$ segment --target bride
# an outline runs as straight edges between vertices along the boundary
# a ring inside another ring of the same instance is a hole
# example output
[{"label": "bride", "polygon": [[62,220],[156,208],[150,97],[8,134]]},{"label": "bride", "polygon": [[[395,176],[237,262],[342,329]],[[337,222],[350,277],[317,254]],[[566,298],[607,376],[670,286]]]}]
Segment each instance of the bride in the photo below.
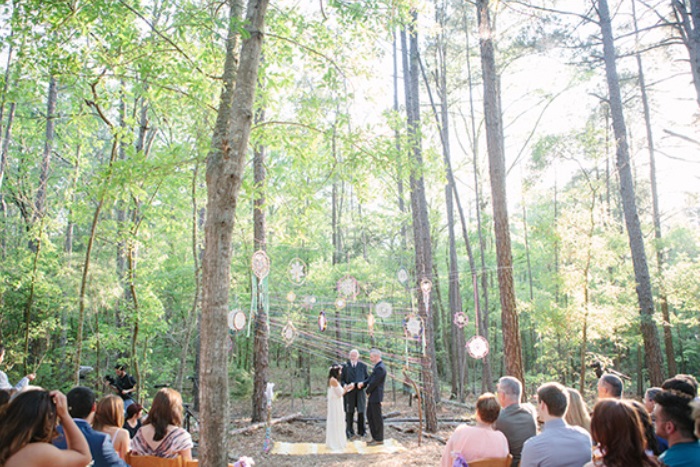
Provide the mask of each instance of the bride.
[{"label": "bride", "polygon": [[342,368],[340,365],[334,364],[330,369],[328,379],[327,404],[327,413],[326,446],[330,449],[336,451],[340,451],[344,450],[347,442],[345,427],[345,415],[343,403],[343,395],[354,388],[354,383],[342,387],[340,383]]}]

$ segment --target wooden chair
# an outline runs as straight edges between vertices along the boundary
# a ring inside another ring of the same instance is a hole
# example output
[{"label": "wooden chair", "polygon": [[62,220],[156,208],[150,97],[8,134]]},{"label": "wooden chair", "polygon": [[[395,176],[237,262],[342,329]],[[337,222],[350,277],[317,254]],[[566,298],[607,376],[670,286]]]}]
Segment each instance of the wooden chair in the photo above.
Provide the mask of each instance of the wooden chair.
[{"label": "wooden chair", "polygon": [[[185,460],[182,465],[182,467],[199,467],[198,459],[194,459],[190,460]],[[228,466],[229,467],[233,467],[233,464],[229,463]]]},{"label": "wooden chair", "polygon": [[508,453],[508,456],[504,458],[488,458],[475,460],[468,463],[469,467],[510,467],[512,463],[512,455]]},{"label": "wooden chair", "polygon": [[185,467],[185,461],[179,456],[176,458],[169,459],[146,455],[134,455],[128,452],[124,460],[132,467]]}]

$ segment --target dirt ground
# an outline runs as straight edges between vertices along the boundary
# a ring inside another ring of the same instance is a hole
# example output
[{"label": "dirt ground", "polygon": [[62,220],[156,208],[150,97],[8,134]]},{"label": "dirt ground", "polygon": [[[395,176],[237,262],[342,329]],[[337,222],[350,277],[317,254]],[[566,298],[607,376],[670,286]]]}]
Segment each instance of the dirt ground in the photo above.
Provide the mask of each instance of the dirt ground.
[{"label": "dirt ground", "polygon": [[[404,452],[389,454],[360,455],[356,454],[338,454],[295,456],[263,454],[262,449],[265,436],[264,428],[245,434],[231,436],[229,440],[229,452],[232,460],[245,455],[253,458],[258,466],[294,467],[301,466],[382,466],[386,467],[411,465],[416,466],[434,466],[439,464],[444,445],[439,441],[423,437],[421,445],[418,445],[418,423],[393,423],[388,418],[385,422],[385,438],[393,438],[406,448]],[[325,443],[325,426],[326,398],[320,395],[306,398],[291,398],[278,397],[273,406],[273,419],[301,411],[305,418],[317,417],[322,419],[317,421],[299,421],[277,424],[272,427],[272,439],[284,442],[302,442]],[[399,412],[393,419],[417,418],[417,407],[414,400],[412,407],[408,407],[408,396],[402,395],[394,402],[391,396],[387,397],[383,405],[383,413]],[[232,403],[232,429],[246,426],[251,422],[244,417],[250,413],[250,399]],[[438,414],[439,419],[471,418],[472,414],[470,410],[459,407],[443,404]],[[438,435],[447,440],[457,423],[440,423]]]}]

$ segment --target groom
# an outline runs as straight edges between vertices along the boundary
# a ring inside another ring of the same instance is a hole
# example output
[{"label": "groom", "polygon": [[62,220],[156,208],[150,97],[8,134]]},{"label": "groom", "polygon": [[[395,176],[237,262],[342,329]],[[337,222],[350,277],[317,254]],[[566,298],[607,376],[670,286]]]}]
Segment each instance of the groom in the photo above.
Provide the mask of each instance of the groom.
[{"label": "groom", "polygon": [[368,397],[367,412],[367,418],[373,440],[367,443],[368,446],[379,445],[383,445],[384,435],[384,430],[381,404],[383,399],[384,385],[387,373],[382,358],[381,351],[375,348],[370,351],[370,360],[374,366],[373,372],[364,382],[360,382],[357,386],[360,390],[365,386]]},{"label": "groom", "polygon": [[[358,414],[357,429],[357,435],[362,437],[366,436],[365,421],[365,415],[366,397],[364,391],[358,390],[352,390],[347,392],[344,397],[346,417],[346,435],[349,440],[355,435],[353,428],[354,413],[356,409]],[[343,385],[347,385],[352,383],[356,384],[365,381],[368,377],[367,365],[359,360],[359,354],[358,350],[354,349],[349,352],[349,359],[344,366],[341,377]]]}]

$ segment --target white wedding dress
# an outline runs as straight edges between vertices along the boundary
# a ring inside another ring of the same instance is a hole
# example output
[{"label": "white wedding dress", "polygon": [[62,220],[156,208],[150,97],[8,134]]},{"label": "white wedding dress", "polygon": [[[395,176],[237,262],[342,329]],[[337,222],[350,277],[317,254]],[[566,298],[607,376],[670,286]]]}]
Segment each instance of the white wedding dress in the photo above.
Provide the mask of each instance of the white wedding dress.
[{"label": "white wedding dress", "polygon": [[345,429],[345,415],[343,403],[343,388],[339,385],[335,387],[329,385],[327,393],[327,414],[326,437],[326,446],[333,451],[342,451],[346,448],[347,439]]}]

